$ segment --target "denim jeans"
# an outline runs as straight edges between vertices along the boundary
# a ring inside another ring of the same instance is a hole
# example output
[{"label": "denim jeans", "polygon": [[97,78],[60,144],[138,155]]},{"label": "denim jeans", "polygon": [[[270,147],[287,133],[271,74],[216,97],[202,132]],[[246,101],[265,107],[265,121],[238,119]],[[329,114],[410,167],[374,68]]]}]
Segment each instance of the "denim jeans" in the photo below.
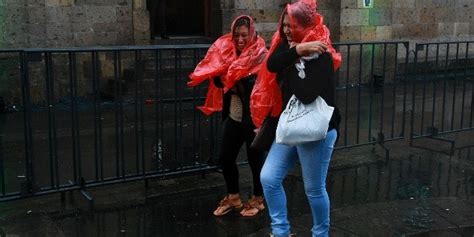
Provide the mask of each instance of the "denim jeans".
[{"label": "denim jeans", "polygon": [[333,129],[327,133],[326,139],[314,142],[310,142],[295,146],[290,146],[273,143],[265,162],[261,172],[260,177],[271,220],[271,226],[273,235],[277,237],[282,236],[288,236],[290,233],[290,226],[287,215],[287,201],[284,189],[282,184],[283,180],[298,158],[301,165],[305,191],[307,197],[310,205],[313,219],[312,236],[328,236],[330,220],[329,218],[330,210],[329,198],[326,189],[326,178],[329,165],[337,135],[336,129]]}]

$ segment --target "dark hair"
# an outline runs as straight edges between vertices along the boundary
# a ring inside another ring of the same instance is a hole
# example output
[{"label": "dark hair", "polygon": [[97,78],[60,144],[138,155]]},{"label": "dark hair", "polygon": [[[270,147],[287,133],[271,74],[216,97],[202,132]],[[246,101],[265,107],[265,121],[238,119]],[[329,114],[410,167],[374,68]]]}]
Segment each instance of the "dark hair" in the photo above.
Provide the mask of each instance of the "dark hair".
[{"label": "dark hair", "polygon": [[286,42],[287,40],[284,33],[283,28],[283,23],[285,16],[288,16],[288,13],[286,8],[285,8],[281,18],[279,33],[280,33],[280,38]]},{"label": "dark hair", "polygon": [[238,27],[243,26],[248,26],[246,27],[250,29],[250,20],[246,17],[241,17],[238,19],[237,20],[234,25],[234,29],[231,30],[235,31]]}]

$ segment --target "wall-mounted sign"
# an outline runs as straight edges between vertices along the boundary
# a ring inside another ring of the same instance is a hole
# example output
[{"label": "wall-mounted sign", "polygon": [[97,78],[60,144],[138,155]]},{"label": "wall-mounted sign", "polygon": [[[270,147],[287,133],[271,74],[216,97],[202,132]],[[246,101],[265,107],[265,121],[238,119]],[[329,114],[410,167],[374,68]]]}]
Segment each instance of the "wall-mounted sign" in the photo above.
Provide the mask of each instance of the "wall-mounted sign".
[{"label": "wall-mounted sign", "polygon": [[360,0],[362,4],[361,4],[363,8],[372,8],[373,6],[373,4],[374,0]]}]

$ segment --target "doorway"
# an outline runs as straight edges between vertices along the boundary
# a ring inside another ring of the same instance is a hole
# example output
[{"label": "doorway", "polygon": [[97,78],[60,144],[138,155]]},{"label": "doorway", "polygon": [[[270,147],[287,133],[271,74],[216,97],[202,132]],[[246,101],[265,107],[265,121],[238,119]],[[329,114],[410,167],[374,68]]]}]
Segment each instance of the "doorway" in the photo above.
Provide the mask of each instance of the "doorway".
[{"label": "doorway", "polygon": [[186,0],[182,1],[166,0],[147,0],[147,9],[150,13],[150,33],[152,39],[168,38],[197,37],[210,37],[210,24],[211,26],[210,17],[211,7],[210,0]]}]

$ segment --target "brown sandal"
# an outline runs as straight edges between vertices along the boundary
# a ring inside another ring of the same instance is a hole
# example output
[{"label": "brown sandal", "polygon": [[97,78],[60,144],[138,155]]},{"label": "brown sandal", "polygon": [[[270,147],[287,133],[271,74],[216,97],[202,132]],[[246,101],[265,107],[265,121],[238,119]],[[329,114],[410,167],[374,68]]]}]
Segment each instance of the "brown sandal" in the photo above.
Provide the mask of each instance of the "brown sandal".
[{"label": "brown sandal", "polygon": [[247,217],[252,217],[256,215],[265,209],[264,202],[263,204],[264,198],[262,197],[257,197],[253,196],[249,202],[245,204],[243,209],[240,213],[242,216]]},{"label": "brown sandal", "polygon": [[229,196],[225,196],[219,203],[219,205],[215,211],[212,213],[216,216],[222,216],[234,209],[238,209],[242,208],[243,205],[240,199],[241,198],[238,198],[230,199]]}]

